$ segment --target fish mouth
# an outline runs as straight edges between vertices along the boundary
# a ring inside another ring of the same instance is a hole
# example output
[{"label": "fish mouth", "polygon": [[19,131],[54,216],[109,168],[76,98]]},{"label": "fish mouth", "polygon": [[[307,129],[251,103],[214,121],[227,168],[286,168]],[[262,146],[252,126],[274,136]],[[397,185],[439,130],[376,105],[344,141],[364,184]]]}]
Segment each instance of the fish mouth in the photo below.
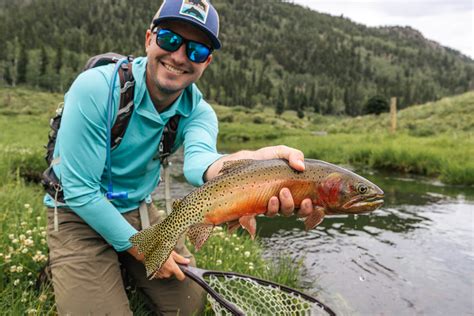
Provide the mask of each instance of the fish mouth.
[{"label": "fish mouth", "polygon": [[384,201],[383,202],[384,194],[375,194],[368,196],[362,196],[356,197],[350,200],[343,205],[343,209],[351,213],[359,213],[370,212],[383,205]]}]

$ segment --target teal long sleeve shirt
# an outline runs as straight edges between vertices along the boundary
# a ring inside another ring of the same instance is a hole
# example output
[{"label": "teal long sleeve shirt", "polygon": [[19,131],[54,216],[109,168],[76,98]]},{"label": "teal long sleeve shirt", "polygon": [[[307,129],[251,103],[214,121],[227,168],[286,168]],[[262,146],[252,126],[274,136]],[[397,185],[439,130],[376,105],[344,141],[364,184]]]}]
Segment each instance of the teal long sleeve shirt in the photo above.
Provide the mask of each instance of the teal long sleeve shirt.
[{"label": "teal long sleeve shirt", "polygon": [[[164,127],[170,118],[177,113],[181,115],[174,150],[183,144],[184,148],[184,163],[183,170],[187,181],[196,186],[203,185],[203,176],[208,167],[221,156],[216,149],[218,126],[216,114],[194,84],[185,89],[175,102],[165,112],[157,113],[146,88],[145,78],[147,58],[136,58],[133,63],[133,74],[136,81],[134,99],[135,108],[123,139],[119,146],[111,153],[113,192],[128,191],[128,199],[108,201],[104,196],[108,185],[106,157],[107,100],[114,65],[103,66],[89,70],[78,76],[65,96],[64,109],[55,149],[54,158],[59,157],[59,163],[53,167],[62,184],[66,204],[118,251],[124,251],[132,246],[128,239],[137,232],[120,214],[137,208],[142,200],[149,196],[159,183],[160,160],[154,160]],[[115,109],[112,117],[116,118],[119,101],[119,81],[117,77],[114,98]],[[54,201],[51,196],[45,195],[45,206],[54,207]]]}]

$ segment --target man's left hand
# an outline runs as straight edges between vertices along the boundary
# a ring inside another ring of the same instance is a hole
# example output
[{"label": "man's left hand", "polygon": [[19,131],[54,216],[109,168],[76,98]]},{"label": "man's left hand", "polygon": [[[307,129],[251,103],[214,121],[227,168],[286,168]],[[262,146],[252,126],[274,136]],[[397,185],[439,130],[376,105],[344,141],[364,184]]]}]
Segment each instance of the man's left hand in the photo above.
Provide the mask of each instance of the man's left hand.
[{"label": "man's left hand", "polygon": [[[304,158],[304,154],[299,150],[281,145],[279,146],[265,147],[255,151],[240,151],[236,153],[228,155],[218,160],[210,166],[205,176],[205,180],[209,180],[218,175],[225,161],[244,159],[254,159],[258,160],[273,159],[279,158],[288,160],[290,166],[296,170],[301,171],[305,171]],[[293,198],[289,189],[288,188],[284,188],[280,191],[279,196],[273,196],[268,203],[268,209],[265,215],[272,217],[279,213],[284,216],[291,216],[295,210],[295,207],[299,207],[297,214],[300,217],[306,217],[313,211],[313,207],[311,199],[306,199],[302,201],[301,205],[295,206]]]},{"label": "man's left hand", "polygon": [[[253,159],[269,159],[280,158],[288,160],[290,166],[296,170],[301,171],[305,171],[304,158],[304,154],[299,150],[285,146],[274,146],[272,147],[267,147],[260,149],[255,152],[256,158]],[[278,197],[274,196],[269,200],[267,209],[266,216],[273,217],[279,213],[284,216],[291,216],[295,210],[295,204],[291,193],[288,188],[282,188]],[[299,217],[307,217],[313,210],[312,200],[308,198],[302,201],[298,208],[297,215]]]}]

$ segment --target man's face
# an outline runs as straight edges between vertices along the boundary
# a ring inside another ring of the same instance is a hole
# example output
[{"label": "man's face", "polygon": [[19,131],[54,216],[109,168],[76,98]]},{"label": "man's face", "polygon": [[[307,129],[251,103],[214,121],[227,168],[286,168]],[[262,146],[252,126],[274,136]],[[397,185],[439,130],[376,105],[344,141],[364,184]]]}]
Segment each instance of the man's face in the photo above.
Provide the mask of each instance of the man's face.
[{"label": "man's face", "polygon": [[[186,55],[186,46],[184,43],[176,52],[169,52],[159,47],[156,42],[156,34],[148,30],[146,36],[146,51],[148,59],[147,72],[147,84],[150,90],[154,92],[160,93],[162,97],[171,96],[175,94],[179,94],[182,90],[199,79],[211,61],[212,55],[203,63],[196,63],[191,61]],[[177,33],[187,39],[203,43],[211,47],[210,40],[202,31],[187,23],[176,21],[170,21],[160,24],[160,28],[165,28]]]}]

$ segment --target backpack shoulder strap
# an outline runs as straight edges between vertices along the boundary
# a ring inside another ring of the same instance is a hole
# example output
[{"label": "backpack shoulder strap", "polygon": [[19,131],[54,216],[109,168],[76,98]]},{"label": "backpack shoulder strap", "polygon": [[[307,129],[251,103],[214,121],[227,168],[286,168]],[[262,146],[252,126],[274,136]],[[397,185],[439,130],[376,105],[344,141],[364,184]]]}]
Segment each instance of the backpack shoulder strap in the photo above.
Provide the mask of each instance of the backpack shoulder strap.
[{"label": "backpack shoulder strap", "polygon": [[132,65],[133,58],[129,56],[129,63],[122,64],[118,72],[119,74],[121,91],[120,89],[120,102],[118,111],[115,122],[112,128],[111,149],[116,148],[120,143],[125,133],[129,123],[134,107],[134,95],[135,81],[133,76]]},{"label": "backpack shoulder strap", "polygon": [[174,143],[176,139],[180,117],[179,113],[171,117],[164,128],[160,142],[158,150],[158,157],[160,160],[161,164],[163,164],[166,158],[171,154],[173,147]]}]

